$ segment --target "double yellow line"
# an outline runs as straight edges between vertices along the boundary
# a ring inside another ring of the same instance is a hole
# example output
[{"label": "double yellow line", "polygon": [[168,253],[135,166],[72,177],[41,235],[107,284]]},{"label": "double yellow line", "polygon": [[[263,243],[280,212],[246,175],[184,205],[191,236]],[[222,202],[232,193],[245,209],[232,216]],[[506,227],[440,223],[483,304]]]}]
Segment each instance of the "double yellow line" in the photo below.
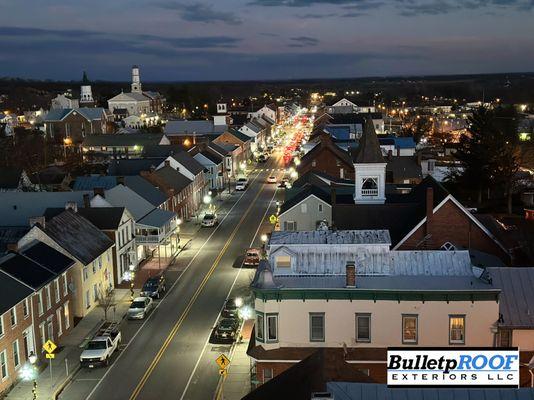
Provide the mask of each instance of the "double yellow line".
[{"label": "double yellow line", "polygon": [[175,324],[145,373],[134,390],[129,400],[134,400],[136,399],[159,362],[174,337],[185,319],[189,313],[196,300],[209,279],[215,270],[226,251],[236,234],[239,228],[252,208],[265,187],[265,183],[264,183],[236,226],[220,252],[191,299],[187,305],[183,313]]}]

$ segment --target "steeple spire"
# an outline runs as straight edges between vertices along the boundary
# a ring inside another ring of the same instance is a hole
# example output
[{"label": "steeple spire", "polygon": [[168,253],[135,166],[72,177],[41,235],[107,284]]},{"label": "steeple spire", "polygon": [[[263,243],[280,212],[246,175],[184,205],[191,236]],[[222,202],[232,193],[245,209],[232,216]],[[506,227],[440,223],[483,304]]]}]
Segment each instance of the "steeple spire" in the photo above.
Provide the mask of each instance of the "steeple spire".
[{"label": "steeple spire", "polygon": [[354,161],[355,164],[382,163],[385,162],[376,133],[373,122],[370,118],[366,118],[363,128],[363,131]]}]

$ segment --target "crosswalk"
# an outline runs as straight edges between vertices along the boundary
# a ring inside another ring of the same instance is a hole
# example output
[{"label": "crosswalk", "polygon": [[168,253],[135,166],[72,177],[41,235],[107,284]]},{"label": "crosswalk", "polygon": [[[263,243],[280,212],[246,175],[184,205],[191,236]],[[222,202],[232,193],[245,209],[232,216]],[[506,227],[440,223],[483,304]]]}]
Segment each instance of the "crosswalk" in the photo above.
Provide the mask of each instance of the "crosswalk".
[{"label": "crosswalk", "polygon": [[257,172],[277,172],[281,173],[286,172],[286,169],[284,168],[257,168],[252,171]]}]

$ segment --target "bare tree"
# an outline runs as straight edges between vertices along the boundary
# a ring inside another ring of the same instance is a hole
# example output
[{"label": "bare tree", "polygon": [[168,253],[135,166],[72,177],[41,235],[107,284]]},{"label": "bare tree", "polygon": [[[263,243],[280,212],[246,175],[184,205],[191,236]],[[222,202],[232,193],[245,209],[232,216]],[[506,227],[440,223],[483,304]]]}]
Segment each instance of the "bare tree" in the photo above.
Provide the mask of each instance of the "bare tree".
[{"label": "bare tree", "polygon": [[98,297],[98,306],[103,310],[104,314],[104,320],[108,322],[108,313],[111,308],[116,306],[116,303],[113,288],[108,288],[110,289],[104,290],[100,289]]}]

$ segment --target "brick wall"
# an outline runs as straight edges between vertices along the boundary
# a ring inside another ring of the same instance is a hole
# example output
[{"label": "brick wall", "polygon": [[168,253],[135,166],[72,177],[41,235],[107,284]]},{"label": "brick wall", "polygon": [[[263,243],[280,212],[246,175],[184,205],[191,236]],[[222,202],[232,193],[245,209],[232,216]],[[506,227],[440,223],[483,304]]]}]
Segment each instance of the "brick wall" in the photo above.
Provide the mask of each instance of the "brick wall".
[{"label": "brick wall", "polygon": [[322,172],[334,177],[341,178],[340,170],[343,169],[343,178],[345,179],[354,180],[354,166],[347,164],[340,159],[331,151],[327,148],[324,148],[313,157],[302,162],[298,168],[299,177],[310,171],[317,171]]},{"label": "brick wall", "polygon": [[[404,242],[398,249],[402,250],[425,249],[440,249],[444,243],[449,242],[457,247],[470,248],[485,252],[496,256],[506,263],[510,262],[508,255],[498,246],[494,240],[490,237],[479,227],[461,210],[449,199],[437,212],[432,215],[429,226],[425,223]],[[427,230],[431,237],[423,243],[420,243],[426,235]]]}]

